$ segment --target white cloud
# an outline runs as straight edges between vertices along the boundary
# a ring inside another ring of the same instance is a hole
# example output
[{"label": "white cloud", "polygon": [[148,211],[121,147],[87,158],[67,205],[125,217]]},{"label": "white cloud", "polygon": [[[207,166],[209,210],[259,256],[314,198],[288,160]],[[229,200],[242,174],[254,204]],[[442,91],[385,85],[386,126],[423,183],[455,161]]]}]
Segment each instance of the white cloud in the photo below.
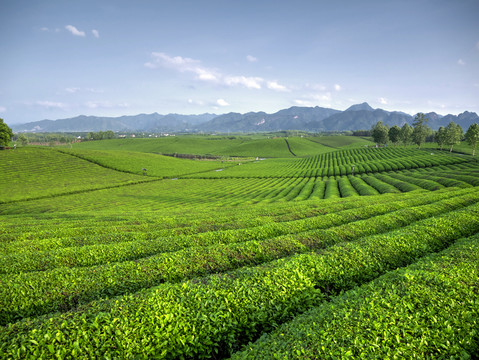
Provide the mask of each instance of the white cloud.
[{"label": "white cloud", "polygon": [[149,62],[145,63],[146,67],[154,69],[160,67],[172,68],[173,69],[180,72],[190,72],[196,74],[198,80],[213,82],[218,82],[220,75],[215,70],[211,69],[201,66],[200,61],[189,58],[179,56],[171,57],[164,53],[153,52],[152,55],[154,59],[154,62]]},{"label": "white cloud", "polygon": [[296,105],[301,106],[308,106],[308,107],[313,105],[314,104],[310,101],[299,99],[295,99],[294,102]]},{"label": "white cloud", "polygon": [[378,99],[379,102],[384,105],[387,105],[388,103],[387,99],[386,99],[382,97]]},{"label": "white cloud", "polygon": [[229,106],[230,104],[223,99],[217,99],[216,104],[220,106]]},{"label": "white cloud", "polygon": [[457,62],[458,65],[462,66],[466,65],[465,61],[461,59],[460,58]]},{"label": "white cloud", "polygon": [[340,91],[341,90],[341,86],[339,84],[335,84],[334,87],[335,91]]},{"label": "white cloud", "polygon": [[301,106],[314,106],[321,105],[319,106],[331,107],[331,105],[332,97],[330,92],[325,92],[327,93],[317,93],[305,94],[302,99],[298,99],[294,100],[294,103]]},{"label": "white cloud", "polygon": [[198,105],[203,106],[204,104],[204,102],[200,100],[194,100],[190,98],[188,99],[188,103],[194,105]]},{"label": "white cloud", "polygon": [[306,88],[311,89],[315,91],[325,91],[327,87],[321,84],[310,84],[309,83],[305,84],[305,86]]},{"label": "white cloud", "polygon": [[145,63],[144,66],[152,69],[161,68],[169,68],[179,72],[187,72],[195,74],[197,80],[209,82],[229,86],[243,86],[249,89],[262,89],[264,85],[269,89],[276,91],[291,91],[285,86],[280,84],[276,81],[267,81],[261,77],[255,77],[240,75],[235,75],[223,74],[217,70],[203,66],[199,60],[178,56],[173,57],[161,52],[152,52],[153,61]]},{"label": "white cloud", "polygon": [[267,84],[268,89],[274,90],[275,91],[284,92],[288,92],[290,91],[286,86],[282,85],[275,81],[268,81]]},{"label": "white cloud", "polygon": [[93,35],[95,38],[99,38],[100,37],[99,32],[98,30],[94,29],[91,30],[91,31]]},{"label": "white cloud", "polygon": [[59,109],[63,109],[67,108],[67,104],[61,102],[45,101],[36,101],[35,104],[39,106],[44,107],[48,109],[52,109],[54,108]]},{"label": "white cloud", "polygon": [[258,60],[257,58],[251,55],[247,55],[246,59],[247,59],[248,62],[257,62]]},{"label": "white cloud", "polygon": [[6,110],[6,107],[0,106],[0,113],[2,113],[6,112],[7,108]]},{"label": "white cloud", "polygon": [[262,85],[261,85],[264,81],[264,79],[257,77],[234,76],[229,76],[224,78],[224,82],[226,85],[231,86],[241,85],[251,89],[261,89]]},{"label": "white cloud", "polygon": [[75,26],[72,25],[68,25],[64,27],[74,35],[76,36],[85,37],[85,32],[83,31],[78,30]]},{"label": "white cloud", "polygon": [[65,88],[65,91],[69,93],[75,93],[81,90],[79,89],[81,88],[72,87],[68,87],[70,88]]},{"label": "white cloud", "polygon": [[89,101],[85,103],[85,106],[91,109],[104,109],[121,108],[125,108],[129,107],[129,103],[116,103],[116,104],[109,101]]}]

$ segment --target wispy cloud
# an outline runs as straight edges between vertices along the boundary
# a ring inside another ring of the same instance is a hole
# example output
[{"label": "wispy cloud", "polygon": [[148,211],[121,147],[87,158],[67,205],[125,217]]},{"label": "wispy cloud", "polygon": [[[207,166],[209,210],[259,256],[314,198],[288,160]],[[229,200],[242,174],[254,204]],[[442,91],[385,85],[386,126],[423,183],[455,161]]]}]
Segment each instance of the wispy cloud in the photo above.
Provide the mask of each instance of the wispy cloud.
[{"label": "wispy cloud", "polygon": [[267,81],[266,85],[268,89],[281,92],[288,92],[290,91],[286,86],[282,85],[275,81]]},{"label": "wispy cloud", "polygon": [[91,31],[93,35],[95,38],[99,38],[100,37],[99,32],[98,30],[94,29],[91,30]]},{"label": "wispy cloud", "polygon": [[323,93],[316,93],[306,94],[300,99],[295,99],[294,102],[296,105],[303,106],[316,106],[318,105],[327,107],[331,107],[332,96],[330,92],[327,92]]},{"label": "wispy cloud", "polygon": [[72,94],[81,92],[94,93],[98,94],[99,93],[104,93],[104,91],[99,89],[91,88],[70,87],[69,87],[68,87],[63,90],[66,92]]},{"label": "wispy cloud", "polygon": [[461,66],[465,66],[466,64],[466,62],[462,59],[458,59],[457,64]]},{"label": "wispy cloud", "polygon": [[339,84],[335,84],[334,87],[335,91],[339,91],[337,92],[341,91],[342,88],[341,87]]},{"label": "wispy cloud", "polygon": [[81,88],[73,87],[67,87],[69,88],[65,88],[65,91],[68,93],[76,93],[81,90],[79,89]]},{"label": "wispy cloud", "polygon": [[204,102],[200,100],[196,100],[189,98],[188,101],[188,103],[194,105],[198,105],[203,106],[204,104]]},{"label": "wispy cloud", "polygon": [[36,105],[49,109],[64,109],[68,107],[68,105],[64,103],[60,102],[48,101],[36,101],[35,104]]},{"label": "wispy cloud", "polygon": [[264,79],[260,77],[256,77],[234,76],[228,76],[223,79],[225,84],[229,86],[232,86],[241,85],[251,89],[261,89]]},{"label": "wispy cloud", "polygon": [[109,101],[89,101],[84,104],[87,108],[92,109],[102,109],[123,108],[128,108],[129,104],[124,102],[122,103],[113,103]]},{"label": "wispy cloud", "polygon": [[225,106],[229,106],[230,104],[223,99],[217,99],[216,104],[223,107]]},{"label": "wispy cloud", "polygon": [[384,105],[387,105],[388,103],[387,99],[386,99],[382,97],[378,99],[379,102]]},{"label": "wispy cloud", "polygon": [[75,36],[85,37],[86,35],[84,31],[82,31],[78,30],[75,26],[71,25],[66,25],[65,28],[66,29],[70,32]]},{"label": "wispy cloud", "polygon": [[278,83],[277,81],[268,81],[261,77],[238,75],[234,75],[224,74],[217,70],[203,66],[199,60],[178,56],[172,57],[164,53],[158,52],[152,52],[153,61],[145,63],[144,66],[151,69],[162,68],[168,68],[180,72],[186,72],[195,74],[195,79],[227,86],[242,86],[251,89],[262,89],[264,86],[269,89],[276,91],[290,91],[287,87]]},{"label": "wispy cloud", "polygon": [[6,112],[7,109],[5,108],[7,107],[1,106],[0,107],[0,113],[2,113]]},{"label": "wispy cloud", "polygon": [[246,58],[248,62],[257,62],[258,60],[257,58],[251,55],[247,55]]}]

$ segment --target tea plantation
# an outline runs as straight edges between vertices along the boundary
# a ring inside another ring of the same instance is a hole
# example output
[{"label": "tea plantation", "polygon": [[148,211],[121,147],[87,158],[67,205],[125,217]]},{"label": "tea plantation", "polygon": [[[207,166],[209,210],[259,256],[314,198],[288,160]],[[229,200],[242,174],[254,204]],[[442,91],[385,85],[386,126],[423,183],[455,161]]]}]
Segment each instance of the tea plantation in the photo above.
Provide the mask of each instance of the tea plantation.
[{"label": "tea plantation", "polygon": [[0,151],[0,359],[320,359],[363,358],[474,359],[479,357],[479,162],[473,156],[412,147],[375,148],[367,140],[351,137],[285,138],[227,138],[180,136],[172,138],[103,140],[77,144],[72,148],[27,147]]}]

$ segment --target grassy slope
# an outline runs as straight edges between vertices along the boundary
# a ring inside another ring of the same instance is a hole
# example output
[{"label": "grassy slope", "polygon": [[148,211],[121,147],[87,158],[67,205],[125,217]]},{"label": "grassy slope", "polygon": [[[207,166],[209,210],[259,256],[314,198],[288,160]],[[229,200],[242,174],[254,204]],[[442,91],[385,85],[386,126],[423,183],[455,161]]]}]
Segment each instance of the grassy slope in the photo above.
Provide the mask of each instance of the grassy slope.
[{"label": "grassy slope", "polygon": [[229,165],[220,161],[214,161],[210,160],[206,161],[183,159],[142,152],[118,150],[97,150],[74,149],[70,150],[62,150],[62,151],[93,162],[109,168],[141,175],[143,174],[142,168],[147,169],[147,176],[166,177],[176,177],[187,174],[209,171],[227,166]]},{"label": "grassy slope", "polygon": [[[351,137],[287,139],[298,158],[294,158],[288,150],[284,139],[260,139],[248,141],[241,139],[207,139],[196,137],[162,139],[128,139],[92,142],[75,145],[74,153],[122,170],[128,170],[144,161],[149,163],[148,174],[162,176],[161,171],[171,164],[171,174],[185,171],[208,170],[218,163],[173,159],[145,153],[157,151],[161,147],[168,152],[251,156],[280,157],[256,163],[252,162],[232,167],[231,171],[249,173],[249,177],[234,179],[192,179],[164,180],[36,200],[14,202],[2,205],[0,212],[5,221],[0,222],[1,241],[12,244],[23,239],[41,239],[41,243],[50,246],[62,241],[73,241],[76,246],[85,247],[85,241],[94,241],[98,235],[109,237],[104,240],[116,243],[116,236],[125,236],[136,230],[139,236],[161,229],[172,227],[172,234],[178,234],[191,226],[193,239],[197,233],[194,229],[223,226],[227,223],[272,221],[269,216],[276,215],[279,220],[288,216],[306,218],[308,213],[319,215],[358,201],[366,201],[361,197],[330,200],[286,201],[294,198],[306,181],[300,178],[294,179],[255,178],[254,166],[269,166],[276,169],[286,168],[290,171],[303,160],[301,156],[322,154],[328,149],[334,151],[341,146],[364,148],[362,141],[353,142]],[[110,184],[123,185],[146,178],[107,169],[73,156],[48,149],[27,148],[0,153],[0,168],[4,175],[0,182],[1,196],[17,199],[59,194],[63,191],[95,189]],[[413,172],[419,176],[449,174],[456,174],[474,177],[478,167],[467,163],[470,167],[442,167],[437,171],[431,168]],[[424,191],[414,193],[379,195],[367,198],[367,203],[389,205],[391,201],[424,196]],[[11,339],[31,327],[29,320],[13,328],[12,337],[7,334],[5,338]],[[91,319],[103,316],[94,303],[85,308]],[[253,240],[251,249],[237,255],[242,260],[245,254],[263,255]],[[211,247],[211,252],[204,256],[206,263],[222,249]],[[271,281],[265,272],[246,290],[255,289],[258,280]],[[47,233],[64,227],[73,229],[65,235]],[[450,187],[427,194],[440,195],[456,191]],[[32,320],[32,326],[47,327],[48,320]],[[297,289],[295,284],[291,291],[284,292],[284,297],[291,296]],[[95,334],[90,341],[83,344],[82,349],[94,343]],[[202,291],[202,283],[195,280],[192,284]],[[119,319],[129,321],[121,308]],[[36,344],[28,340],[25,345],[31,350]],[[261,273],[261,268],[252,267],[249,271]],[[375,228],[357,224],[359,228],[369,230]],[[191,304],[201,303],[193,295]],[[104,229],[111,227],[111,234],[104,234]],[[89,223],[98,223],[97,232]],[[349,255],[342,255],[337,259],[349,259]],[[285,283],[295,277],[288,276],[284,278]],[[390,219],[385,217],[384,224],[391,224]],[[122,157],[133,156],[130,160],[123,161]],[[343,230],[334,237],[346,235]],[[140,309],[132,307],[131,315]],[[383,226],[378,217],[378,230]],[[152,290],[145,290],[137,295],[146,294]],[[404,214],[409,213],[410,208],[404,208]],[[143,315],[140,320],[153,318]],[[184,294],[183,288],[178,287],[180,294]],[[259,205],[248,205],[261,200]],[[181,164],[194,164],[183,168]],[[132,233],[132,246],[136,235]],[[299,213],[294,212],[299,208],[304,209]],[[285,241],[284,246],[293,246]],[[351,229],[356,228],[353,220]],[[135,332],[135,339],[141,339]],[[166,282],[165,289],[171,286]],[[111,323],[106,319],[105,326]],[[150,336],[151,332],[141,335]],[[130,300],[126,297],[127,306]]]},{"label": "grassy slope", "polygon": [[0,202],[35,198],[116,186],[124,184],[141,182],[146,180],[136,175],[123,173],[108,169],[84,160],[46,148],[19,148],[19,149],[0,152],[0,189]]}]

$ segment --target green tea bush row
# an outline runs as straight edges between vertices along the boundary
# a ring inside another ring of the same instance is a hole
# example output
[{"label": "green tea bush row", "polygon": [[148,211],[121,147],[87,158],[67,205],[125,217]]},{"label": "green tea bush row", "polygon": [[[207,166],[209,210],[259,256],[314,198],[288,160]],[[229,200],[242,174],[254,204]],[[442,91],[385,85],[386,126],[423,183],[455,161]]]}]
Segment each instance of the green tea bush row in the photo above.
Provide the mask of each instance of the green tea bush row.
[{"label": "green tea bush row", "polygon": [[398,189],[402,192],[407,192],[417,190],[422,188],[410,182],[406,181],[407,177],[402,178],[400,179],[389,176],[385,174],[375,174],[375,177],[384,182],[390,184]]},{"label": "green tea bush row", "polygon": [[365,175],[363,174],[361,178],[369,185],[374,188],[380,193],[382,194],[387,193],[400,193],[400,190],[399,190],[395,187],[373,176],[369,175]]},{"label": "green tea bush row", "polygon": [[351,184],[355,189],[361,196],[366,196],[377,195],[380,193],[376,189],[365,182],[361,177],[349,175],[348,178]]},{"label": "green tea bush row", "polygon": [[300,359],[333,358],[422,358],[432,359],[443,358],[476,358],[479,354],[479,314],[477,285],[479,281],[479,234],[459,241],[444,251],[427,257],[408,267],[390,272],[371,282],[320,305],[280,327],[234,355],[231,359]]},{"label": "green tea bush row", "polygon": [[359,194],[358,193],[349,180],[349,178],[345,176],[343,176],[338,180],[338,184],[341,197],[359,196]]},{"label": "green tea bush row", "polygon": [[430,253],[442,250],[461,237],[469,236],[479,231],[479,204],[428,219],[389,233],[364,238],[359,241],[341,244],[316,253],[297,255],[254,268],[243,268],[233,272],[220,274],[176,284],[167,284],[124,297],[93,303],[76,311],[52,316],[47,319],[27,320],[0,328],[0,351],[6,358],[63,358],[67,357],[110,358],[116,357],[129,358],[200,358],[229,355],[264,333],[270,331],[277,325],[314,306],[318,306],[326,296],[332,296],[366,282],[400,266],[405,266]]},{"label": "green tea bush row", "polygon": [[312,191],[310,196],[309,199],[324,199],[325,188],[326,186],[326,182],[321,180],[321,178],[316,178],[314,185],[313,191]]},{"label": "green tea bush row", "polygon": [[324,199],[331,199],[340,197],[340,194],[337,181],[334,176],[330,176],[328,180],[326,180],[325,188]]},{"label": "green tea bush row", "polygon": [[[466,206],[479,201],[479,193],[475,192],[451,198],[425,205],[413,207],[407,207],[378,216],[367,217],[385,212],[379,205],[348,211],[348,216],[342,219],[325,215],[323,221],[324,230],[317,229],[279,237],[228,244],[218,244],[207,247],[193,247],[176,252],[168,253],[133,261],[109,264],[88,268],[60,268],[49,271],[25,273],[0,277],[0,325],[12,322],[27,316],[36,316],[55,311],[65,310],[101,297],[116,295],[132,292],[166,282],[177,282],[187,278],[235,269],[241,266],[259,264],[296,253],[303,253],[313,249],[325,248],[341,241],[352,241],[361,237],[396,229],[416,221]],[[343,223],[343,225],[327,228],[329,223]],[[363,217],[365,220],[353,221]]]},{"label": "green tea bush row", "polygon": [[84,245],[64,248],[59,247],[49,251],[40,251],[36,248],[26,248],[22,251],[0,256],[1,264],[0,273],[14,273],[22,271],[43,271],[54,268],[66,266],[70,267],[98,265],[107,262],[114,262],[131,260],[164,252],[176,251],[191,246],[206,246],[224,243],[229,243],[254,239],[258,240],[289,233],[299,232],[327,226],[337,225],[367,216],[373,216],[407,206],[422,204],[451,196],[450,194],[446,193],[435,196],[435,194],[422,197],[419,201],[414,198],[405,198],[385,204],[381,203],[368,208],[368,212],[364,211],[362,205],[367,204],[367,199],[345,204],[329,205],[328,215],[299,218],[293,216],[292,222],[283,217],[277,218],[275,222],[270,222],[256,227],[236,229],[154,238],[144,236],[117,243],[96,243],[86,246],[80,242],[75,245]]}]

